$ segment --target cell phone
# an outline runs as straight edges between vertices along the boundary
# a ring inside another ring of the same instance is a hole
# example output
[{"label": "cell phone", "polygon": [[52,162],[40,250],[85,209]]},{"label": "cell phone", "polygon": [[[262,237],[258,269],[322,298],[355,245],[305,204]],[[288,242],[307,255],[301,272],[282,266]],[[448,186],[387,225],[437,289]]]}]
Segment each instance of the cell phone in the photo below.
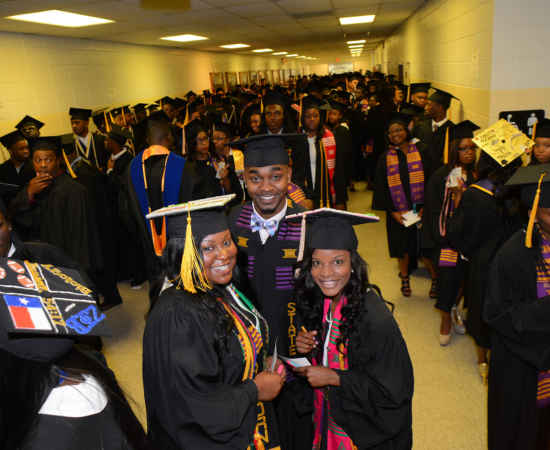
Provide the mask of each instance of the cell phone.
[{"label": "cell phone", "polygon": [[413,212],[418,215],[423,208],[423,203],[417,203],[413,204]]}]

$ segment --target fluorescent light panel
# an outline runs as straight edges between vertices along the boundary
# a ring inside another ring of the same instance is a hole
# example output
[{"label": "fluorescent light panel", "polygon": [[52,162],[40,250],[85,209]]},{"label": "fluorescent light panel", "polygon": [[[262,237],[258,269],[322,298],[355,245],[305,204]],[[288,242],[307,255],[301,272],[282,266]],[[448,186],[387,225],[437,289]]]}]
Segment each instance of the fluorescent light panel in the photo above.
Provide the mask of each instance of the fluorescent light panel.
[{"label": "fluorescent light panel", "polygon": [[350,49],[357,48],[362,48],[365,46],[362,44],[360,45],[350,45],[349,47]]},{"label": "fluorescent light panel", "polygon": [[189,34],[185,34],[187,35],[183,35],[166,37],[160,38],[163,40],[167,40],[179,42],[186,42],[210,39],[208,38]]},{"label": "fluorescent light panel", "polygon": [[256,49],[258,50],[253,50],[253,52],[260,53],[268,52],[272,52],[274,50],[270,49]]},{"label": "fluorescent light panel", "polygon": [[278,53],[273,53],[273,55],[287,55],[287,52],[276,52]]},{"label": "fluorescent light panel", "polygon": [[231,49],[240,48],[250,47],[250,45],[244,44],[233,44],[229,45],[223,45],[219,47]]},{"label": "fluorescent light panel", "polygon": [[348,41],[347,43],[348,45],[355,44],[362,44],[366,43],[366,40],[358,40],[354,41]]},{"label": "fluorescent light panel", "polygon": [[56,10],[50,10],[37,13],[33,13],[6,17],[9,19],[59,26],[70,27],[81,27],[114,22],[111,20],[103,19],[95,17],[77,14]]},{"label": "fluorescent light panel", "polygon": [[341,24],[344,25],[352,24],[365,23],[370,23],[374,21],[375,15],[367,15],[365,16],[358,16],[341,18],[339,19]]},{"label": "fluorescent light panel", "polygon": [[296,57],[299,55],[297,54],[290,54],[292,55],[287,55],[287,57]]}]

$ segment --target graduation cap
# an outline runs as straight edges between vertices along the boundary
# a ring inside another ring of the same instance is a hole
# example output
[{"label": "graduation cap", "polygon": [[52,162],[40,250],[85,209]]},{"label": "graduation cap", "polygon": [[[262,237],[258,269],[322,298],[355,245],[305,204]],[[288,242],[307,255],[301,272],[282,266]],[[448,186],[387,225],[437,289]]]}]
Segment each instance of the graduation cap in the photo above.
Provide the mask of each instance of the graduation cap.
[{"label": "graduation cap", "polygon": [[424,93],[428,94],[431,87],[431,83],[411,83],[410,86],[410,91],[411,95],[413,95],[419,93]]},{"label": "graduation cap", "polygon": [[409,86],[405,85],[401,83],[397,84],[397,90],[403,92],[403,94],[405,98],[406,99],[408,95],[409,90]]},{"label": "graduation cap", "polygon": [[365,85],[359,84],[356,87],[356,91],[366,92],[367,91],[367,87]]},{"label": "graduation cap", "polygon": [[481,128],[469,120],[466,120],[446,129],[446,134],[444,152],[444,164],[448,164],[449,148],[449,143],[457,139],[468,139],[466,138],[474,139],[474,131],[478,130]]},{"label": "graduation cap", "polygon": [[163,105],[167,105],[175,106],[175,100],[170,97],[166,96],[156,101],[156,103],[159,103],[161,108],[162,108]]},{"label": "graduation cap", "polygon": [[227,137],[232,138],[238,131],[238,127],[235,126],[229,123],[224,122],[220,121],[216,121],[213,125],[214,126],[213,131],[219,131],[225,134],[226,134]]},{"label": "graduation cap", "polygon": [[303,139],[307,138],[307,134],[297,133],[289,133],[285,134],[268,134],[251,136],[246,138],[240,139],[224,145],[229,145],[233,146],[246,145],[244,153],[244,167],[264,167],[276,165],[289,165],[290,159],[287,151],[287,147],[284,139],[291,138],[296,138]]},{"label": "graduation cap", "polygon": [[7,209],[2,198],[3,195],[16,190],[20,190],[21,188],[17,185],[16,185],[5,183],[0,182],[0,210],[1,210],[7,211]]},{"label": "graduation cap", "polygon": [[[299,214],[287,216],[287,220],[291,222],[306,222],[311,224],[310,228],[305,233],[305,226],[302,227],[302,232],[300,249],[307,248],[334,250],[348,250],[357,249],[358,245],[358,240],[353,225],[379,222],[379,218],[373,214],[360,214],[328,208],[324,208],[310,211]],[[297,260],[300,261],[304,255],[301,250]],[[304,241],[304,233],[305,235],[305,245],[301,245]]]},{"label": "graduation cap", "polygon": [[403,127],[408,128],[409,124],[414,120],[414,116],[410,114],[406,114],[401,112],[390,111],[387,116],[383,124],[382,128],[387,131],[391,125],[397,123],[402,125]]},{"label": "graduation cap", "polygon": [[0,271],[5,275],[0,281],[1,292],[0,297],[0,347],[9,353],[25,359],[40,362],[48,362],[60,359],[70,351],[77,337],[84,336],[110,336],[111,332],[106,322],[106,317],[98,308],[89,288],[84,283],[78,271],[49,265],[33,263],[6,258],[0,258]]},{"label": "graduation cap", "polygon": [[300,100],[301,108],[301,113],[305,112],[305,110],[310,109],[315,109],[328,111],[332,110],[330,103],[313,95],[309,95],[304,97]]},{"label": "graduation cap", "polygon": [[321,93],[324,86],[316,83],[310,83],[307,87],[307,92],[308,94],[317,93]]},{"label": "graduation cap", "polygon": [[149,105],[145,108],[151,113],[157,111],[159,107],[159,105],[155,103]]},{"label": "graduation cap", "polygon": [[266,94],[262,99],[264,109],[270,105],[277,105],[288,111],[291,107],[294,102],[287,96],[276,90],[273,90],[266,93]]},{"label": "graduation cap", "polygon": [[129,105],[126,105],[122,107],[122,110],[124,114],[131,114],[132,112],[129,107]]},{"label": "graduation cap", "polygon": [[74,140],[75,139],[73,133],[68,133],[70,134],[65,134],[60,136],[61,138],[61,144],[62,148],[66,155],[67,154],[72,155],[76,150],[76,148]]},{"label": "graduation cap", "polygon": [[350,92],[344,91],[337,91],[336,96],[336,98],[340,98],[345,99],[349,101],[352,95]]},{"label": "graduation cap", "polygon": [[132,136],[129,130],[118,125],[114,124],[111,129],[108,133],[108,137],[117,143],[121,146],[124,146],[128,140],[132,138]]},{"label": "graduation cap", "polygon": [[257,99],[258,97],[256,93],[252,92],[244,91],[246,92],[242,92],[238,95],[247,101],[253,101]]},{"label": "graduation cap", "polygon": [[[57,157],[63,156],[67,168],[72,178],[77,178],[71,167],[66,155],[64,147],[64,141],[69,151],[69,155],[75,152],[74,143],[74,135],[70,133],[62,136],[42,136],[27,139],[31,150],[31,155],[33,155],[35,151],[42,150],[52,150]],[[72,147],[68,146],[68,139],[72,143]]]},{"label": "graduation cap", "polygon": [[175,106],[177,109],[185,107],[188,103],[187,101],[178,97],[177,97],[174,99],[175,105],[172,106]]},{"label": "graduation cap", "polygon": [[195,96],[196,98],[197,94],[192,91],[189,91],[186,95],[185,93],[185,97],[189,100],[190,95],[191,96]]},{"label": "graduation cap", "polygon": [[383,73],[379,72],[374,72],[372,75],[372,77],[377,79],[378,80],[384,80],[385,77]]},{"label": "graduation cap", "polygon": [[33,118],[33,117],[26,115],[15,127],[17,130],[21,130],[23,128],[33,126],[37,128],[37,129],[41,129],[45,124],[38,120]]},{"label": "graduation cap", "polygon": [[223,100],[221,101],[223,106],[231,105],[232,106],[233,104],[231,98],[226,97],[221,99]]},{"label": "graduation cap", "polygon": [[18,142],[28,140],[24,136],[21,131],[17,130],[0,137],[0,141],[5,148],[8,149]]},{"label": "graduation cap", "polygon": [[192,121],[191,121],[184,126],[185,135],[189,137],[198,135],[201,132],[205,132],[202,122],[197,118]]},{"label": "graduation cap", "polygon": [[330,101],[330,105],[333,110],[336,110],[342,113],[342,114],[348,110],[350,105],[344,104],[335,100],[331,100],[333,101]]},{"label": "graduation cap", "polygon": [[370,87],[371,86],[375,86],[377,89],[379,86],[379,84],[377,80],[369,80],[366,85]]},{"label": "graduation cap", "polygon": [[224,98],[220,95],[213,95],[211,98],[212,104],[218,103],[222,103],[223,99]]},{"label": "graduation cap", "polygon": [[530,138],[534,141],[537,137],[540,138],[550,138],[550,120],[546,118],[542,118],[544,119],[540,119],[534,126],[533,129],[532,138]]},{"label": "graduation cap", "polygon": [[136,113],[143,112],[147,109],[146,108],[147,104],[143,103],[139,103],[135,105],[132,108]]},{"label": "graduation cap", "polygon": [[400,111],[401,112],[407,114],[414,115],[412,116],[418,117],[423,111],[424,113],[424,108],[413,104],[411,103],[406,103],[401,106]]},{"label": "graduation cap", "polygon": [[171,124],[171,120],[169,116],[162,109],[152,113],[148,116],[137,123],[133,126],[136,131],[141,132],[142,135],[145,135],[148,129],[157,124],[161,122],[166,122],[164,123]]},{"label": "graduation cap", "polygon": [[71,120],[79,120],[88,121],[92,114],[92,110],[90,109],[74,108],[75,107],[69,109],[69,115],[71,116]]},{"label": "graduation cap", "polygon": [[390,74],[386,76],[387,80],[391,82],[391,81],[395,81],[394,80],[397,76],[393,74]]},{"label": "graduation cap", "polygon": [[120,116],[124,115],[122,107],[118,107],[111,110],[109,112],[110,115],[113,120],[118,116]]},{"label": "graduation cap", "polygon": [[218,196],[194,201],[184,204],[174,205],[160,209],[146,216],[148,220],[170,217],[168,224],[168,233],[171,238],[185,238],[185,245],[181,265],[178,288],[182,285],[185,290],[192,293],[196,293],[198,289],[206,292],[207,288],[212,290],[212,286],[204,274],[203,262],[199,256],[198,250],[195,245],[194,237],[206,236],[218,233],[229,229],[227,217],[224,211],[224,206],[235,197],[235,194]]},{"label": "graduation cap", "polygon": [[360,79],[360,77],[355,74],[352,74],[348,76],[347,79],[348,82],[355,81],[359,81]]},{"label": "graduation cap", "polygon": [[449,93],[441,90],[440,89],[436,89],[436,93],[435,91],[429,98],[429,100],[440,104],[446,109],[450,108],[451,101],[453,98],[460,101],[460,100]]},{"label": "graduation cap", "polygon": [[208,90],[203,90],[203,94],[206,98],[207,97],[212,95],[210,91],[211,90],[206,89]]},{"label": "graduation cap", "polygon": [[93,112],[91,118],[92,116],[92,120],[97,127],[107,123],[105,116],[105,114],[108,110],[108,108],[104,108]]},{"label": "graduation cap", "polygon": [[527,248],[531,248],[532,244],[532,234],[537,211],[538,207],[546,208],[550,208],[550,163],[543,165],[537,165],[520,167],[508,181],[505,186],[522,185],[522,201],[524,205],[531,206],[531,212],[526,232],[526,239],[525,244]]}]

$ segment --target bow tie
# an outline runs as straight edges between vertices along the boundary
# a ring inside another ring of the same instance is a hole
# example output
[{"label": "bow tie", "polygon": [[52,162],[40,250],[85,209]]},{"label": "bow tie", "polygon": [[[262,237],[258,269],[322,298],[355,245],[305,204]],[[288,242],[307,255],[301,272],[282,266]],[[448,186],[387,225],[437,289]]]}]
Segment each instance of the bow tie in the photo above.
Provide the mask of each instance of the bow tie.
[{"label": "bow tie", "polygon": [[264,229],[268,232],[270,236],[273,236],[277,230],[278,221],[274,220],[265,220],[259,216],[254,212],[251,217],[251,228],[252,232],[256,232]]}]

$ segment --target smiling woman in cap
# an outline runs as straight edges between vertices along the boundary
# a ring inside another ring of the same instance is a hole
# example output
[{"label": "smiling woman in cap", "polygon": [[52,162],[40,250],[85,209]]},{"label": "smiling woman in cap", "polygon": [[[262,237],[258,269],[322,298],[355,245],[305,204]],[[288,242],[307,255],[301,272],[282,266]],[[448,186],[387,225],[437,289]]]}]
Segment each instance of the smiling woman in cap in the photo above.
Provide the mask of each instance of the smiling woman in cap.
[{"label": "smiling woman in cap", "polygon": [[286,375],[280,362],[276,361],[274,373],[268,357],[268,325],[255,307],[255,298],[238,250],[232,240],[223,206],[230,200],[230,195],[165,208],[150,216],[173,215],[168,224],[170,238],[162,255],[160,275],[150,288],[151,304],[143,340],[143,372],[149,434],[159,449],[256,449],[274,450],[279,448],[277,427],[271,402],[279,393]]},{"label": "smiling woman in cap", "polygon": [[491,356],[491,375],[489,379],[488,406],[488,446],[490,450],[503,449],[528,449],[541,450],[550,448],[549,424],[550,420],[550,298],[549,294],[550,262],[550,164],[519,168],[506,184],[510,186],[522,186],[523,226],[500,249],[492,262],[483,317],[492,329]]},{"label": "smiling woman in cap", "polygon": [[295,282],[298,310],[305,327],[298,334],[296,346],[299,353],[307,354],[313,365],[294,369],[303,377],[307,378],[314,390],[314,437],[313,448],[340,449],[410,449],[412,445],[412,400],[414,385],[412,365],[404,339],[392,314],[380,296],[380,290],[369,282],[366,263],[357,252],[358,240],[352,225],[379,222],[377,216],[350,213],[329,209],[321,209],[307,213],[289,217],[290,220],[306,221],[312,224],[307,233],[302,226],[302,241],[305,235],[304,253],[294,267],[299,271]]}]

